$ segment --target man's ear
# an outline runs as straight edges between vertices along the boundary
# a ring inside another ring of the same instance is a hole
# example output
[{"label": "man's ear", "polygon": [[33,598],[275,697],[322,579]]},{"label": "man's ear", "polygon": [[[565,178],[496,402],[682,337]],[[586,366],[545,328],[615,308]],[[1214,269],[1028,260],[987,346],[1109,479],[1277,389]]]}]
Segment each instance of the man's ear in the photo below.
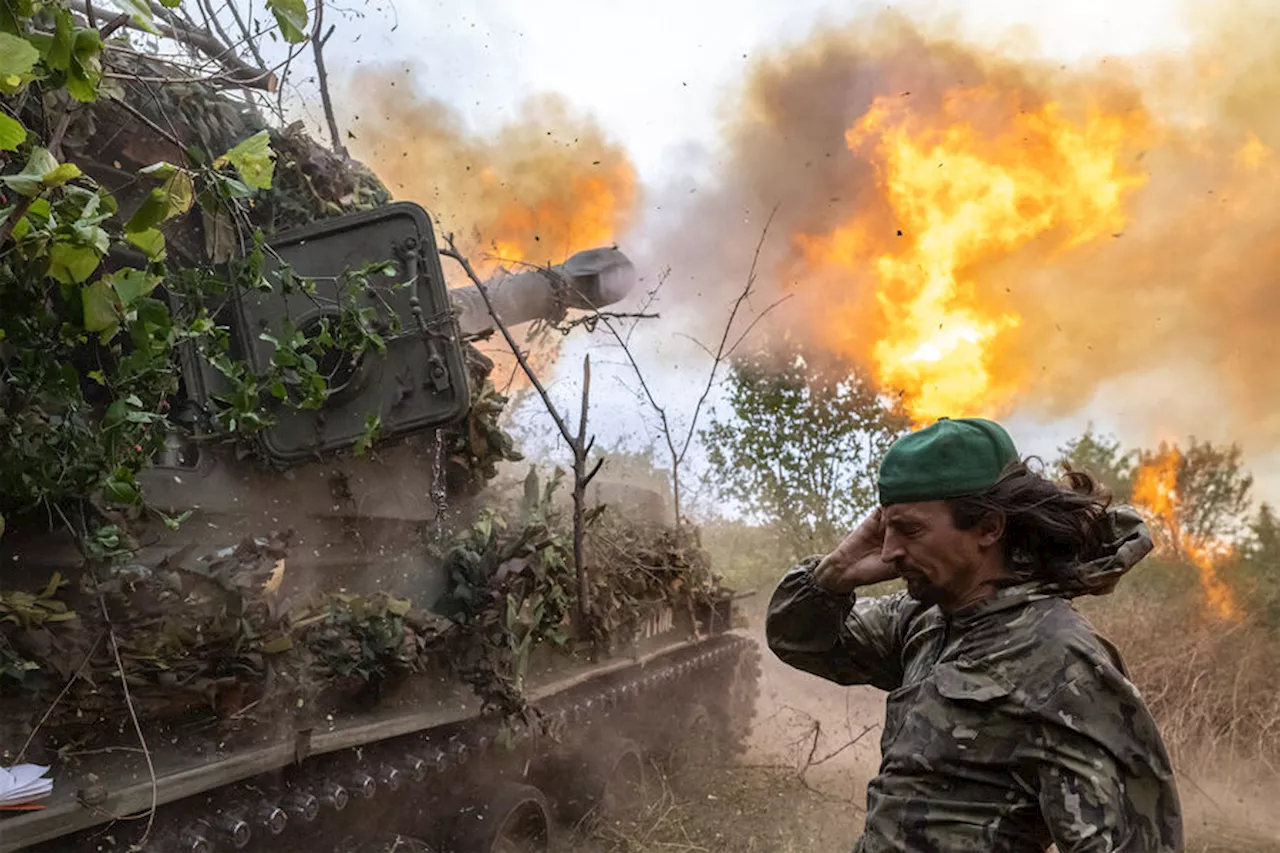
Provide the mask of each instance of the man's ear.
[{"label": "man's ear", "polygon": [[1003,512],[992,511],[984,514],[977,525],[978,541],[981,547],[993,547],[999,542],[1004,533],[1006,525],[1006,517]]}]

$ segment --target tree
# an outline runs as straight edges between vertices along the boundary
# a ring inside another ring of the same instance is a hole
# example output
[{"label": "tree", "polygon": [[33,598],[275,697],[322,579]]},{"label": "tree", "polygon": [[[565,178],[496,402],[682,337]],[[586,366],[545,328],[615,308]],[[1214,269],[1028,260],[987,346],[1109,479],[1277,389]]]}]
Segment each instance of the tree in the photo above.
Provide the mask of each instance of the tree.
[{"label": "tree", "polygon": [[774,524],[796,558],[827,550],[864,515],[877,505],[876,479],[879,463],[891,443],[909,427],[906,418],[888,404],[865,373],[797,344],[786,343],[734,359],[728,379],[730,412],[724,417],[717,416],[701,434],[721,495],[738,502],[753,516]]},{"label": "tree", "polygon": [[1243,467],[1242,450],[1239,445],[1222,446],[1198,441],[1193,437],[1185,450],[1174,444],[1162,443],[1158,449],[1139,451],[1134,479],[1136,494],[1145,472],[1166,470],[1172,474],[1172,507],[1164,521],[1174,526],[1179,536],[1196,543],[1219,542],[1234,542],[1244,533],[1245,519],[1251,500],[1253,477]]},{"label": "tree", "polygon": [[1055,464],[1060,468],[1086,472],[1093,476],[1110,491],[1116,503],[1128,503],[1132,496],[1135,451],[1123,451],[1119,441],[1113,436],[1096,434],[1091,424],[1082,435],[1059,448],[1059,457]]},{"label": "tree", "polygon": [[1249,525],[1249,532],[1240,550],[1242,561],[1280,567],[1280,522],[1270,504],[1263,502]]},{"label": "tree", "polygon": [[1272,628],[1280,627],[1280,519],[1269,504],[1262,503],[1250,524],[1248,532],[1239,550],[1239,567],[1241,578],[1252,587],[1250,596],[1254,603],[1253,609],[1262,614]]}]

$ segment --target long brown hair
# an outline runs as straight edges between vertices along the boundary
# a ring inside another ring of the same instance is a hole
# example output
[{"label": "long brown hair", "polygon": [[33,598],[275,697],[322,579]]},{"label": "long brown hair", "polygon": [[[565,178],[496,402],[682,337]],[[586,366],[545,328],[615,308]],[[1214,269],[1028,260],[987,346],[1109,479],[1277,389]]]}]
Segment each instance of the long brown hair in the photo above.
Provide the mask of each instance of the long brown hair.
[{"label": "long brown hair", "polygon": [[953,521],[958,529],[970,529],[989,513],[1001,513],[1005,519],[1004,541],[1009,565],[1018,575],[1038,577],[1072,586],[1078,585],[1076,567],[1101,555],[1110,538],[1105,518],[1112,497],[1093,477],[1082,471],[1066,470],[1062,481],[1053,480],[1040,473],[1039,459],[1031,459],[1011,463],[996,483],[983,493],[949,500]]}]

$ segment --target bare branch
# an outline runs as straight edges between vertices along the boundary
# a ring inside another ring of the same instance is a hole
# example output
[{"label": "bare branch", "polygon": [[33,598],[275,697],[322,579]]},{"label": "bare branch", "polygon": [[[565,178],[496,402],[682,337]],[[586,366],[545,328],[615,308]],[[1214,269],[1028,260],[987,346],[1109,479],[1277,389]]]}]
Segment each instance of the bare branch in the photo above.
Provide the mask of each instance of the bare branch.
[{"label": "bare branch", "polygon": [[589,485],[591,482],[599,472],[606,458],[602,456],[597,461],[591,470],[584,478],[584,485]]},{"label": "bare branch", "polygon": [[581,445],[585,440],[585,436],[587,425],[587,412],[589,396],[591,374],[590,367],[590,354],[584,356],[583,369],[582,406],[580,416],[579,430],[577,437],[577,444]]},{"label": "bare branch", "polygon": [[316,0],[314,15],[314,25],[311,38],[323,108],[331,136],[332,150],[343,157],[347,156],[347,150],[343,144],[335,116],[329,89],[327,72],[323,55],[323,47],[327,37],[321,38],[323,23],[324,0]]},{"label": "bare branch", "polygon": [[131,104],[125,99],[121,99],[115,102],[129,112],[137,119],[147,125],[150,129],[159,134],[172,144],[185,156],[186,149],[184,143],[173,133],[163,128]]},{"label": "bare branch", "polygon": [[198,0],[202,15],[206,22],[206,31],[208,31],[211,27],[228,47],[232,44],[232,40],[218,19],[216,13],[211,4],[210,0]]},{"label": "bare branch", "polygon": [[226,4],[238,26],[249,49],[260,66],[265,66],[266,64],[257,46],[255,38],[240,13],[237,5],[234,0],[230,0]]},{"label": "bare branch", "polygon": [[[206,31],[192,30],[167,10],[158,10],[166,22],[156,21],[152,25],[164,37],[189,46],[213,60],[225,70],[228,79],[241,85],[274,92],[278,81],[270,71],[249,65],[239,58],[230,47],[221,43]],[[105,41],[120,25],[145,32],[144,28],[125,13],[114,19],[100,30],[100,37]],[[88,17],[89,11],[87,0],[68,0],[69,7]]]},{"label": "bare branch", "polygon": [[680,453],[679,459],[682,463],[695,433],[698,416],[713,387],[719,366],[727,356],[726,345],[737,314],[743,304],[749,297],[755,284],[759,257],[770,227],[777,210],[776,204],[766,222],[754,252],[746,283],[742,291],[735,301],[727,322],[709,374],[707,383],[695,407]]},{"label": "bare branch", "polygon": [[730,357],[760,321],[772,310],[792,298],[792,293],[784,296],[772,303],[759,313],[729,348],[725,355],[726,358]]},{"label": "bare branch", "polygon": [[152,799],[146,823],[139,846],[145,844],[152,827],[157,808],[158,794],[157,778],[154,765],[134,707],[117,640],[104,597],[99,593],[98,599],[105,622],[124,697],[140,747],[143,753],[150,777]]},{"label": "bare branch", "polygon": [[705,345],[690,335],[678,331],[674,336],[683,338],[694,344],[702,350],[705,354],[713,359],[715,358],[715,354]]},{"label": "bare branch", "polygon": [[458,251],[452,233],[445,236],[449,248],[440,250],[441,255],[450,258],[459,263],[480,294],[497,328],[503,336],[523,371],[539,395],[565,441],[570,447],[574,446],[575,439],[564,420],[553,404],[545,388],[529,364],[525,356],[506,325],[497,313],[486,285],[481,280],[467,258]]},{"label": "bare branch", "polygon": [[[117,30],[121,27],[127,25],[130,21],[130,15],[126,13],[120,13],[99,30],[99,38],[104,42]],[[91,11],[88,6],[88,0],[85,1],[84,12],[87,19]]]},{"label": "bare branch", "polygon": [[689,427],[682,444],[678,446],[666,408],[659,404],[629,346],[631,335],[637,324],[633,324],[625,338],[610,321],[618,316],[642,318],[653,316],[644,313],[654,300],[658,291],[668,278],[670,270],[665,270],[657,285],[648,295],[638,315],[613,315],[598,311],[574,323],[590,324],[603,323],[624,353],[633,372],[638,379],[643,397],[657,414],[670,457],[673,506],[675,526],[680,528],[682,513],[682,494],[680,470],[695,434],[698,418],[714,384],[718,368],[742,342],[763,316],[787,298],[780,299],[755,318],[745,331],[729,344],[730,335],[739,310],[751,293],[755,282],[759,256],[776,209],[776,205],[764,227],[754,253],[746,284],[734,303],[724,329],[716,352],[712,352],[694,338],[685,335],[713,359],[707,382],[690,418]]},{"label": "bare branch", "polygon": [[[640,315],[645,315],[656,300],[659,293],[669,279],[671,274],[671,269],[669,266],[663,268],[655,285],[646,295],[644,300],[639,307],[637,313]],[[632,336],[639,323],[632,325],[628,331],[626,337],[626,341],[629,345]]]}]

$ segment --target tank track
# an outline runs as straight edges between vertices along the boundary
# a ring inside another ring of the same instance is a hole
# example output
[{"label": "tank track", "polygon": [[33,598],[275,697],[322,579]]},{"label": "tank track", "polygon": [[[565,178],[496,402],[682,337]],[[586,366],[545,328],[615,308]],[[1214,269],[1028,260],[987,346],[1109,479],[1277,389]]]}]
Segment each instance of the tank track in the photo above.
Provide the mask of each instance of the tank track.
[{"label": "tank track", "polygon": [[[757,694],[759,652],[755,641],[734,632],[662,650],[646,660],[593,676],[535,701],[538,717],[532,724],[502,727],[493,720],[474,717],[456,725],[432,728],[306,759],[290,767],[160,806],[145,847],[136,846],[143,820],[133,816],[24,849],[41,852],[68,851],[178,853],[378,851],[447,850],[469,853],[465,842],[456,842],[457,823],[466,816],[482,821],[489,794],[514,781],[526,786],[547,758],[565,750],[589,751],[609,739],[628,738],[646,752],[659,755],[684,734],[673,723],[682,705],[702,704],[712,721],[717,755],[726,758],[742,750]],[[552,801],[556,791],[542,791]]]}]

